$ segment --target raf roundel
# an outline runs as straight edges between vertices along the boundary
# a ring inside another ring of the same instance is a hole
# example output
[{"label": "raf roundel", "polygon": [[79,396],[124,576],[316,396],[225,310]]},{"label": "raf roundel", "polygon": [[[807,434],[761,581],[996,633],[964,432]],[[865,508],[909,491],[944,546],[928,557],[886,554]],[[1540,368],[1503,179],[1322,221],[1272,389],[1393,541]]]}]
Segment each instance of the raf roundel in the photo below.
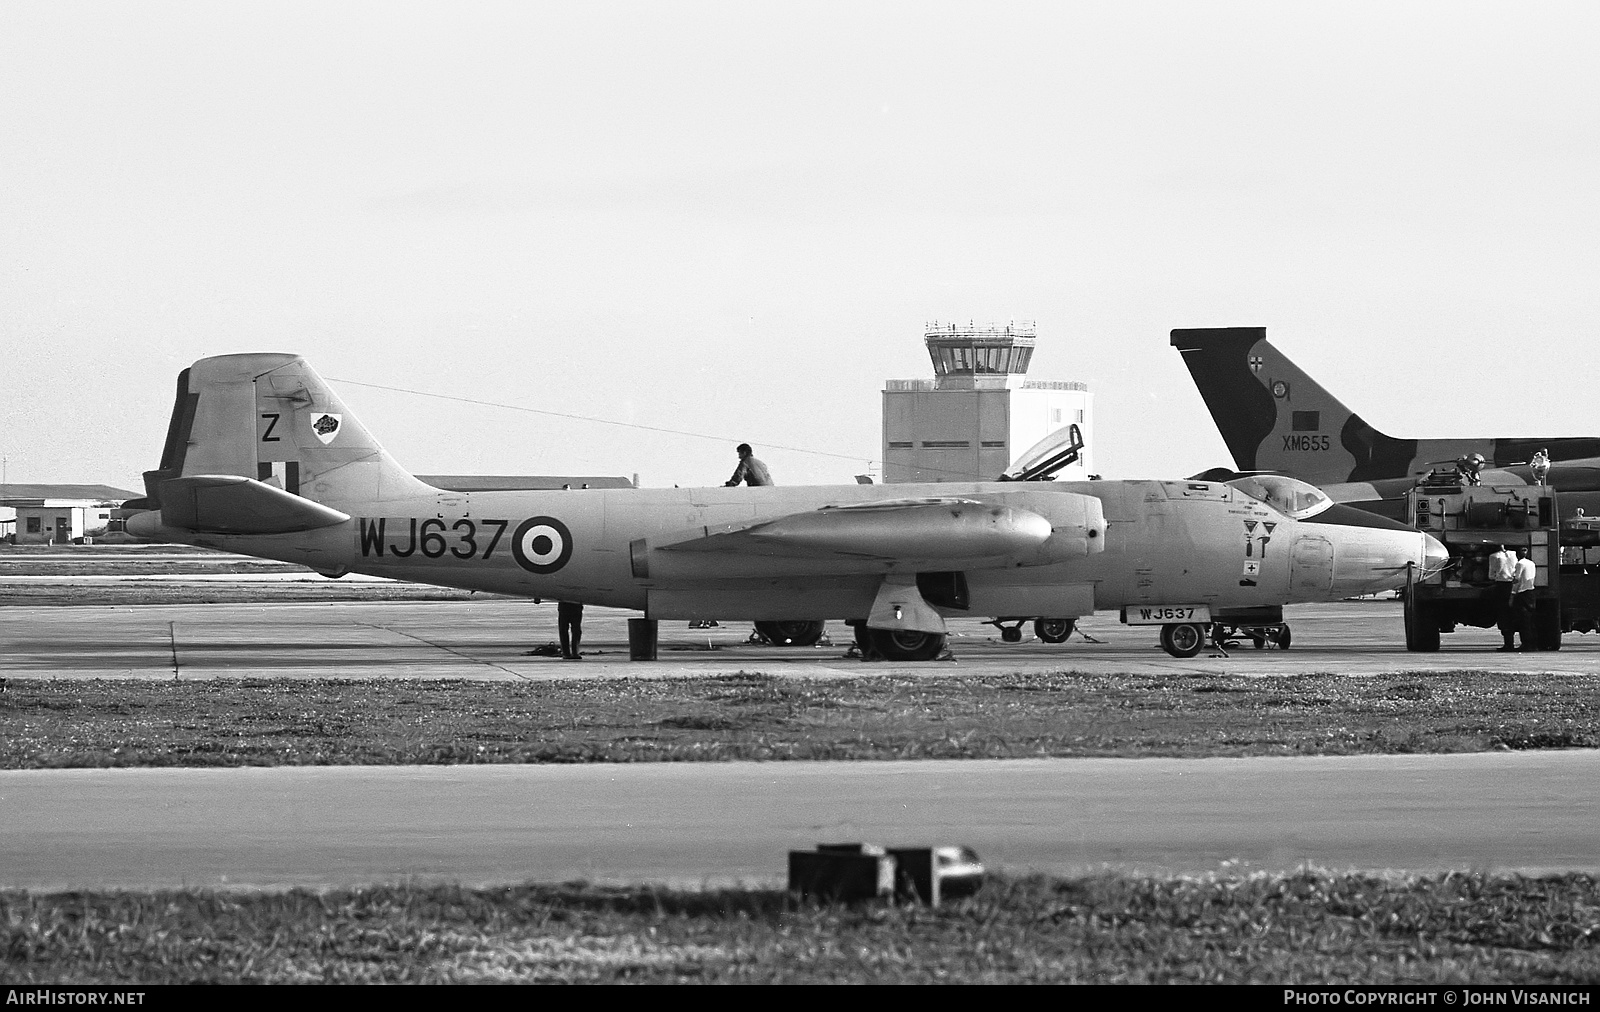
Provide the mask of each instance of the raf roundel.
[{"label": "raf roundel", "polygon": [[512,552],[518,564],[527,571],[538,574],[548,574],[560,570],[570,559],[573,547],[570,532],[562,522],[552,517],[540,516],[524,520],[516,529],[512,543]]}]

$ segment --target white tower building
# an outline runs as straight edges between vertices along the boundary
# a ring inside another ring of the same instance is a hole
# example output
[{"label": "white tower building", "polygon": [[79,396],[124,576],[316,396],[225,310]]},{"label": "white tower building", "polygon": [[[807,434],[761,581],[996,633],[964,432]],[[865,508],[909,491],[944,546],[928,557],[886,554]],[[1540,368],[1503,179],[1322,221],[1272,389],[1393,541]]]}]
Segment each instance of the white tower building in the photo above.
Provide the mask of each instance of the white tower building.
[{"label": "white tower building", "polygon": [[934,367],[935,379],[887,380],[884,388],[883,431],[884,481],[888,483],[995,480],[1034,446],[1049,437],[1065,440],[1068,427],[1076,425],[1084,447],[1078,460],[1055,474],[1061,480],[1084,480],[1092,470],[1092,395],[1084,383],[1024,380],[1035,345],[1034,325],[975,326],[931,323],[924,337]]}]

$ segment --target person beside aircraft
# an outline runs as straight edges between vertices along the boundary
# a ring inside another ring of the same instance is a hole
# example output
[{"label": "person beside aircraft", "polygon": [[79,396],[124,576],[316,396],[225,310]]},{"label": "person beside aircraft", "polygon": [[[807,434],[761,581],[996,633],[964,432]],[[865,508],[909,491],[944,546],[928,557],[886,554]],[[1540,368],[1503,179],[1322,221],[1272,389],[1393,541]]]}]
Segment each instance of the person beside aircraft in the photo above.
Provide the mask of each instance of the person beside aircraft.
[{"label": "person beside aircraft", "polygon": [[1514,632],[1516,627],[1511,605],[1511,593],[1516,571],[1517,559],[1503,543],[1489,558],[1489,576],[1492,583],[1491,592],[1494,601],[1498,627],[1505,642],[1500,651],[1510,651],[1514,649]]},{"label": "person beside aircraft", "polygon": [[582,660],[579,648],[582,636],[583,604],[578,602],[560,601],[557,606],[558,620],[558,630],[563,658],[569,660]]},{"label": "person beside aircraft", "polygon": [[761,461],[753,456],[753,450],[749,444],[741,442],[736,449],[740,463],[730,479],[724,483],[725,487],[735,487],[743,482],[751,486],[774,486],[768,467]]},{"label": "person beside aircraft", "polygon": [[1511,590],[1512,611],[1517,631],[1521,638],[1521,650],[1526,652],[1539,649],[1535,625],[1536,595],[1535,590],[1536,566],[1529,556],[1528,548],[1518,548]]}]

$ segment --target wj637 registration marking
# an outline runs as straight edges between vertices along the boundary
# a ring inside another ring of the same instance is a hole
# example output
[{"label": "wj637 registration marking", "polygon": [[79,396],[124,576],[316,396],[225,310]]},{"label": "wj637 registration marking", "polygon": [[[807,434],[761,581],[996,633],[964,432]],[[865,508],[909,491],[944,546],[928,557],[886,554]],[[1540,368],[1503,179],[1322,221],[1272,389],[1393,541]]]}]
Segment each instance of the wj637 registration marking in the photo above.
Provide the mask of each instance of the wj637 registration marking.
[{"label": "wj637 registration marking", "polygon": [[1208,605],[1189,606],[1132,606],[1124,608],[1122,619],[1125,624],[1209,623],[1211,619]]},{"label": "wj637 registration marking", "polygon": [[[447,555],[458,560],[490,560],[500,546],[511,522],[504,519],[459,519],[452,521],[441,518],[364,518],[359,518],[358,536],[361,555],[365,558],[380,557],[441,559]],[[562,569],[572,556],[573,542],[569,529],[558,519],[546,515],[521,520],[509,541],[511,555],[518,566],[535,574],[546,575]]]},{"label": "wj637 registration marking", "polygon": [[460,519],[452,522],[436,517],[420,520],[416,518],[364,518],[359,518],[359,543],[362,557],[382,557],[386,554],[403,559],[419,554],[430,559],[442,558],[447,554],[459,560],[476,559],[487,560],[493,555],[510,522],[497,519]]}]

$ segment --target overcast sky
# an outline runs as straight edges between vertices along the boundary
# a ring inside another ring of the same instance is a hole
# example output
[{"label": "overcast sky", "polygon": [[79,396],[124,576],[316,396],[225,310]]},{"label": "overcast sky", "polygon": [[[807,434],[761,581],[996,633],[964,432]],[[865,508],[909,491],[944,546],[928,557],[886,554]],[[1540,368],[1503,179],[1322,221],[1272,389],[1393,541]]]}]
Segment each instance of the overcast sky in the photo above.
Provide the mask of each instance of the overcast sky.
[{"label": "overcast sky", "polygon": [[1096,467],[1110,477],[1180,476],[1231,462],[1167,332],[1186,326],[1266,326],[1274,343],[1379,428],[1398,436],[1599,435],[1590,376],[1599,336],[1600,6],[1592,3],[676,3],[37,3],[0,0],[0,445],[10,482],[103,482],[133,488],[159,458],[177,372],[201,356],[248,351],[299,351],[325,376],[703,434],[706,440],[344,385],[339,393],[401,462],[417,473],[636,473],[649,485],[719,483],[734,467],[733,442],[751,441],[783,484],[845,482],[880,455],[882,381],[932,375],[921,337],[926,320],[1037,321],[1033,378],[1084,380],[1097,396]]}]

